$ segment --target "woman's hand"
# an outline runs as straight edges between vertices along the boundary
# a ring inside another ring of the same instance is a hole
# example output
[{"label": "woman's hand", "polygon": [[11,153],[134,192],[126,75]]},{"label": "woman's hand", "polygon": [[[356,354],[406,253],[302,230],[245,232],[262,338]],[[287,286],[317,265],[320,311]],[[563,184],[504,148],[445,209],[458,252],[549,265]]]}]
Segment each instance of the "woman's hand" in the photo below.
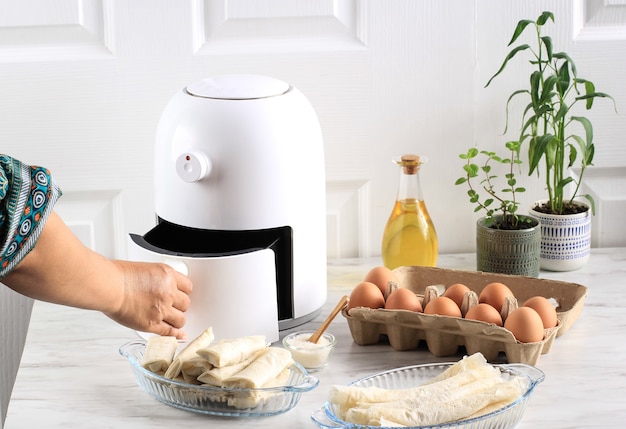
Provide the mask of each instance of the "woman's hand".
[{"label": "woman's hand", "polygon": [[190,306],[191,280],[166,264],[110,260],[84,246],[59,217],[53,212],[48,219],[35,246],[13,270],[3,278],[2,282],[19,293],[39,300],[102,312],[117,322],[133,329],[164,335],[171,335],[181,339],[186,336],[181,329],[185,323],[184,311]]},{"label": "woman's hand", "polygon": [[149,332],[161,335],[174,336],[180,339],[185,339],[185,334],[181,329],[185,323],[185,317],[184,312],[189,308],[190,302],[189,294],[193,291],[190,279],[176,271],[166,264],[131,262],[125,261],[113,261],[122,273],[124,280],[124,288],[118,304],[114,310],[105,313],[108,317],[121,324],[136,330]]}]

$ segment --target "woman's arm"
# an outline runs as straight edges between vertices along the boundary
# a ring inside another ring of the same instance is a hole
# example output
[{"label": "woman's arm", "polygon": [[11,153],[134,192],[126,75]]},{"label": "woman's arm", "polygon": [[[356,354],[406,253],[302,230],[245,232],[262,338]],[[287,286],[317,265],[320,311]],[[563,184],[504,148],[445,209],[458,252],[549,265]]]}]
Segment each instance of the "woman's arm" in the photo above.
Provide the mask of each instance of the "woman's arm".
[{"label": "woman's arm", "polygon": [[115,321],[132,329],[184,338],[184,332],[180,329],[185,323],[184,311],[189,308],[192,285],[190,279],[164,264],[110,260],[85,247],[58,216],[53,212],[48,219],[35,246],[27,256],[8,274],[0,281],[19,293],[40,300],[86,309],[101,311]]}]

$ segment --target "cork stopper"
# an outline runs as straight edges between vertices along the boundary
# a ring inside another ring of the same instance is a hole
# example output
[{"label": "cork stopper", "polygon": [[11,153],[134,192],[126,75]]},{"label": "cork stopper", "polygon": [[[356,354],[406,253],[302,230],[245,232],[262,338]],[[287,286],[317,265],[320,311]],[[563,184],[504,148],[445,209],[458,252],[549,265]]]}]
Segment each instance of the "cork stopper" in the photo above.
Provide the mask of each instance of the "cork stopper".
[{"label": "cork stopper", "polygon": [[396,162],[403,168],[404,174],[412,175],[417,173],[421,164],[423,163],[418,155],[407,154],[402,156],[400,160]]}]

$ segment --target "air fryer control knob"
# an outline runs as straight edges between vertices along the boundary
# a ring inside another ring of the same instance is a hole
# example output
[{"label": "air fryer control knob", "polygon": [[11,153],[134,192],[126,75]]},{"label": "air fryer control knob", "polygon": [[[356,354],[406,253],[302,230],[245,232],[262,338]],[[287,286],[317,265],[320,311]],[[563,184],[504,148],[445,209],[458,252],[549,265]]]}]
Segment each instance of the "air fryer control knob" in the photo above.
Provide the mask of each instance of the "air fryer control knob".
[{"label": "air fryer control knob", "polygon": [[179,156],[176,161],[176,168],[178,176],[184,181],[188,183],[196,182],[202,180],[210,174],[212,165],[210,159],[202,152],[193,151],[184,153]]}]

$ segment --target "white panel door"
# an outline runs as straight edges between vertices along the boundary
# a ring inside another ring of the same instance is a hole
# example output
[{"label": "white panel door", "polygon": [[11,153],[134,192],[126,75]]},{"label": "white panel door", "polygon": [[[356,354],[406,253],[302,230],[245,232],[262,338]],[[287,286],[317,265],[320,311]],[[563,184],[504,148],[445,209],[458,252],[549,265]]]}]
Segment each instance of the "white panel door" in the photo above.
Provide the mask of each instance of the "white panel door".
[{"label": "white panel door", "polygon": [[[153,192],[153,140],[160,113],[173,93],[191,82],[219,73],[264,73],[295,85],[310,99],[320,118],[325,140],[328,204],[328,257],[379,255],[382,231],[395,197],[398,172],[390,159],[410,151],[430,158],[421,175],[424,196],[439,234],[441,252],[474,250],[474,216],[462,188],[452,185],[460,173],[459,153],[475,143],[488,148],[500,146],[506,96],[518,84],[513,73],[488,89],[482,87],[503,58],[512,29],[520,18],[534,18],[546,8],[558,16],[554,41],[576,57],[580,71],[623,103],[626,93],[620,79],[625,66],[624,8],[622,1],[525,1],[297,0],[54,0],[0,0],[0,132],[3,151],[52,168],[65,193],[58,211],[85,242],[108,256],[125,257],[127,232],[145,232],[154,225]],[[620,167],[626,165],[626,147],[620,144],[626,125],[607,103],[599,103],[592,116],[596,123],[596,167]],[[608,206],[594,221],[606,225],[624,197],[601,177],[592,183],[601,203]],[[538,180],[529,181],[526,205],[543,193]]]}]

